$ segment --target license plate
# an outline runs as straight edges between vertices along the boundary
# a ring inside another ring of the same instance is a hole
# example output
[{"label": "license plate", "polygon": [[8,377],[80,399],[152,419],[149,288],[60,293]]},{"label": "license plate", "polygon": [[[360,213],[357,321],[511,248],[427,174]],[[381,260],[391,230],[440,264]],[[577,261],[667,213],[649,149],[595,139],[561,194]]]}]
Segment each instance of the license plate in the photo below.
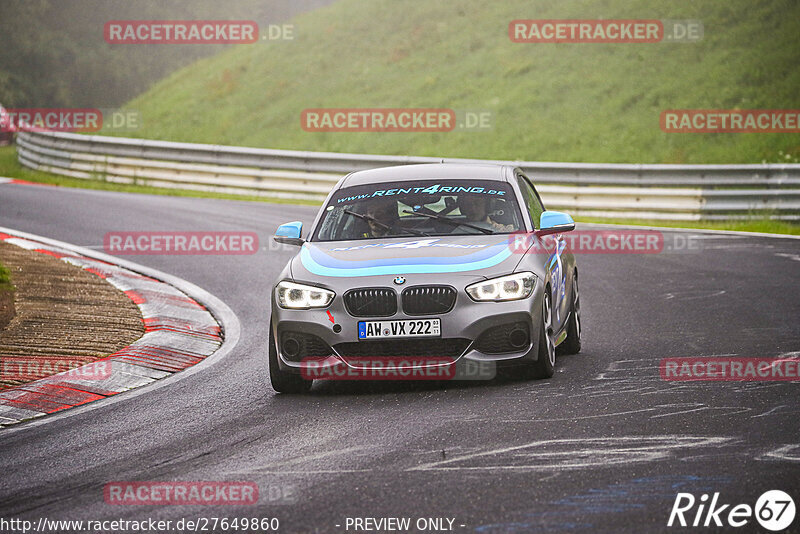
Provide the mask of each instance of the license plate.
[{"label": "license plate", "polygon": [[421,337],[438,337],[441,335],[440,330],[440,319],[434,319],[406,320],[381,321],[361,321],[358,323],[359,331],[359,339],[370,339],[379,338],[383,339],[394,338]]}]

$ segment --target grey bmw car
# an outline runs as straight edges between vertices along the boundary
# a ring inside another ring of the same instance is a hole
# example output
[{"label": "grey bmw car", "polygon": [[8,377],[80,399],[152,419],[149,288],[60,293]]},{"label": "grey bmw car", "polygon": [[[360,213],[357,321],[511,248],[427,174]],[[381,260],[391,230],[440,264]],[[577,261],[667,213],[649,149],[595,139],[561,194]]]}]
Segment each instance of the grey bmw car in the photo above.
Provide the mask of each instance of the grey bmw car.
[{"label": "grey bmw car", "polygon": [[401,376],[441,376],[431,372],[470,362],[504,367],[524,378],[548,378],[553,376],[557,345],[561,353],[578,353],[581,347],[580,301],[576,261],[561,234],[573,230],[576,224],[568,214],[546,210],[533,184],[518,167],[496,165],[443,163],[399,166],[354,172],[342,178],[328,196],[305,238],[301,222],[288,222],[277,229],[274,239],[280,243],[299,246],[299,251],[287,264],[273,290],[269,331],[269,368],[271,384],[277,392],[298,393],[309,391],[314,378],[341,376],[343,371],[360,371],[376,366],[385,371],[412,370]]}]

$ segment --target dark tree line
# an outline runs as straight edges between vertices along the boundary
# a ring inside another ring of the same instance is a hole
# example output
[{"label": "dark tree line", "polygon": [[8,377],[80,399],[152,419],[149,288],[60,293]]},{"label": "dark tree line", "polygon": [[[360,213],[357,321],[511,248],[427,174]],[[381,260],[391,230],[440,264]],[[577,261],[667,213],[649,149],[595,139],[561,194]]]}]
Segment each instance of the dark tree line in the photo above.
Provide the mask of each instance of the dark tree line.
[{"label": "dark tree line", "polygon": [[114,107],[147,90],[152,84],[175,70],[203,57],[220,52],[226,45],[107,44],[103,36],[104,24],[110,20],[255,20],[260,26],[283,22],[297,14],[332,2],[332,0],[0,0],[0,102],[6,107]]}]

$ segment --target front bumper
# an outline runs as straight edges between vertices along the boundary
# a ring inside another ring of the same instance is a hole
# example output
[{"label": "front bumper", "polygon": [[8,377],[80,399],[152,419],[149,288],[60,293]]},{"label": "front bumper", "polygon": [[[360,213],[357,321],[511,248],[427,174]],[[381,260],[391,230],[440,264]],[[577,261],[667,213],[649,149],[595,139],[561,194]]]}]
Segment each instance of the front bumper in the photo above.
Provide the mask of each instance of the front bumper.
[{"label": "front bumper", "polygon": [[[327,309],[293,310],[280,308],[272,299],[272,328],[277,350],[279,367],[284,371],[300,373],[304,365],[304,354],[288,356],[284,353],[281,341],[286,333],[301,333],[316,336],[330,349],[330,356],[315,358],[315,365],[336,368],[364,369],[363,358],[354,358],[342,352],[343,343],[359,343],[358,334],[358,321],[437,318],[441,320],[441,341],[429,345],[446,345],[449,354],[432,354],[429,346],[425,352],[426,361],[412,353],[414,341],[432,338],[417,338],[412,341],[402,338],[380,340],[380,343],[393,344],[406,352],[388,360],[386,369],[427,368],[474,362],[478,364],[515,365],[535,361],[537,357],[543,286],[539,278],[531,296],[521,300],[505,302],[474,302],[461,287],[454,286],[457,291],[456,304],[448,313],[420,316],[405,315],[400,305],[396,314],[390,317],[354,317],[347,312],[342,297],[339,292]],[[511,323],[526,324],[529,332],[528,342],[511,351],[488,353],[478,350],[486,344],[477,344],[481,335]],[[415,284],[409,279],[409,286]]]}]

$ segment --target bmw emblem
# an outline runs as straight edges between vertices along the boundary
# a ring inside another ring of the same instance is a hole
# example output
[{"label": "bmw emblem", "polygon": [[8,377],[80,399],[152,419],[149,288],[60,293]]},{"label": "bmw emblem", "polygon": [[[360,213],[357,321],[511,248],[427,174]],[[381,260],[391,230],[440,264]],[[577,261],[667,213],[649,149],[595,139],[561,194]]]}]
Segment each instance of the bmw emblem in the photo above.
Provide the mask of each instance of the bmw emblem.
[{"label": "bmw emblem", "polygon": [[394,278],[393,282],[397,285],[401,285],[405,283],[406,281],[405,277],[401,276],[398,276]]}]

